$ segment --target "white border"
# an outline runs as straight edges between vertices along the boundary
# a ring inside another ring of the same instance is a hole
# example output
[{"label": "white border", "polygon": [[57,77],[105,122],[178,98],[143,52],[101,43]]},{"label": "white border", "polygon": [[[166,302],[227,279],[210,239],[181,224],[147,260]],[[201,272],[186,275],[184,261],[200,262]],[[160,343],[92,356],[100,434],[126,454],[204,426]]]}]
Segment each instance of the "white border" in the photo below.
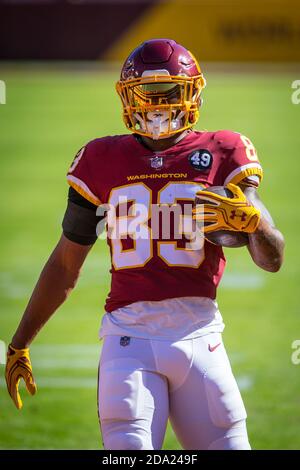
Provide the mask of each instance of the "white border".
[{"label": "white border", "polygon": [[68,174],[67,176],[67,180],[70,181],[71,181],[81,188],[83,191],[98,203],[101,204],[101,201],[92,193],[88,187],[83,181],[76,177]]},{"label": "white border", "polygon": [[226,186],[234,177],[240,173],[241,173],[249,168],[257,168],[261,170],[262,172],[262,168],[260,164],[258,163],[250,163],[237,168],[230,173],[226,178],[224,182],[224,186]]}]

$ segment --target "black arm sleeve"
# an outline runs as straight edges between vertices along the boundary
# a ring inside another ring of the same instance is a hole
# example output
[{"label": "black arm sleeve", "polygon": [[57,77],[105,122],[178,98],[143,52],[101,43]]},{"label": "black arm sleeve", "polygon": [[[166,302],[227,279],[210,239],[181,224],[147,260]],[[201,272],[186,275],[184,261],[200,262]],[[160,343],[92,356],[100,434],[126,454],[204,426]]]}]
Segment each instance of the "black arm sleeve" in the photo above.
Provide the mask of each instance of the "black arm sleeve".
[{"label": "black arm sleeve", "polygon": [[63,232],[67,239],[82,245],[89,245],[94,244],[97,239],[96,226],[104,218],[96,215],[97,206],[88,201],[70,186],[68,196],[68,202],[65,214],[62,223]]}]

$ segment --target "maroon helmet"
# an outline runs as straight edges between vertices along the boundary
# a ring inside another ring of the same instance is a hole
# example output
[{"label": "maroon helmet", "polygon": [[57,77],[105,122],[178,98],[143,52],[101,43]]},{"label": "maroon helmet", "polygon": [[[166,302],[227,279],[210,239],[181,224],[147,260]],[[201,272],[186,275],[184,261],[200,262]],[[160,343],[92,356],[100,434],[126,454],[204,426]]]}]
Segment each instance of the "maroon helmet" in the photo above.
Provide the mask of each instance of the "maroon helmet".
[{"label": "maroon helmet", "polygon": [[155,139],[168,137],[191,127],[197,122],[199,116],[200,96],[202,90],[205,86],[205,80],[201,72],[199,65],[194,57],[187,49],[170,39],[153,39],[143,43],[132,52],[126,60],[122,68],[120,80],[116,84],[117,91],[122,100],[124,121],[128,129],[136,133]]}]

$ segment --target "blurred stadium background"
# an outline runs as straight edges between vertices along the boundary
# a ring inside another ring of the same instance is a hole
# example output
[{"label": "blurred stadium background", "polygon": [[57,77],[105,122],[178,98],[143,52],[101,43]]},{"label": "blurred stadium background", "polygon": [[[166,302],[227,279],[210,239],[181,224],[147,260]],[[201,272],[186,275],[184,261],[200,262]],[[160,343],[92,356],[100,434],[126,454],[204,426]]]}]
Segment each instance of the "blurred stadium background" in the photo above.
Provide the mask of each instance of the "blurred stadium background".
[{"label": "blurred stadium background", "polygon": [[[292,342],[300,337],[300,316],[297,293],[300,283],[298,237],[300,224],[298,159],[300,106],[292,103],[292,82],[300,78],[300,12],[297,0],[167,0],[163,1],[125,0],[0,0],[0,79],[6,83],[6,104],[0,104],[1,219],[0,270],[0,341],[9,342],[41,269],[61,233],[60,223],[66,206],[67,187],[64,176],[74,155],[83,144],[97,136],[126,132],[121,119],[121,108],[114,89],[120,65],[130,50],[143,40],[153,37],[171,37],[192,50],[199,60],[208,83],[204,93],[204,104],[197,128],[210,130],[227,128],[241,132],[250,137],[256,146],[265,171],[265,176],[260,192],[286,238],[286,262],[281,272],[275,275],[258,270],[251,261],[245,249],[227,250],[228,267],[217,298],[226,323],[224,337],[248,412],[248,427],[252,446],[257,449],[300,449],[300,366],[292,363]],[[10,401],[4,386],[4,366],[0,364],[0,449],[95,449],[101,446],[96,407],[97,366],[100,347],[97,337],[105,297],[109,288],[109,257],[105,242],[98,241],[86,263],[79,285],[68,301],[49,322],[32,346],[32,357],[35,376],[39,389],[37,396],[31,399],[23,388],[24,409],[18,412]],[[167,449],[180,448],[170,427],[163,446]]]}]

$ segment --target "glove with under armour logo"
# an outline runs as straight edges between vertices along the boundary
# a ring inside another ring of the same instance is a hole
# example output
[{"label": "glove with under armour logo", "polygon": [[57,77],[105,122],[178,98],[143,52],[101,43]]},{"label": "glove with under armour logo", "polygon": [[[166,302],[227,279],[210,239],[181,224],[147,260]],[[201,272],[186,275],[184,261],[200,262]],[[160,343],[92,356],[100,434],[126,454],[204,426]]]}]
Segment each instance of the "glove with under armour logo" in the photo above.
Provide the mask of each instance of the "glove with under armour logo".
[{"label": "glove with under armour logo", "polygon": [[28,392],[32,395],[36,394],[37,388],[33,376],[31,363],[29,355],[29,349],[14,349],[11,345],[8,347],[7,356],[6,370],[5,372],[7,387],[9,394],[14,402],[17,409],[21,409],[23,405],[19,392],[19,383],[22,377],[25,382]]},{"label": "glove with under armour logo", "polygon": [[241,188],[233,184],[229,183],[226,187],[232,193],[233,197],[226,197],[207,190],[198,192],[197,195],[202,204],[198,204],[193,211],[193,218],[198,222],[203,223],[203,232],[206,233],[219,230],[225,230],[251,233],[255,232],[260,220],[260,210],[251,205],[247,199]]}]

